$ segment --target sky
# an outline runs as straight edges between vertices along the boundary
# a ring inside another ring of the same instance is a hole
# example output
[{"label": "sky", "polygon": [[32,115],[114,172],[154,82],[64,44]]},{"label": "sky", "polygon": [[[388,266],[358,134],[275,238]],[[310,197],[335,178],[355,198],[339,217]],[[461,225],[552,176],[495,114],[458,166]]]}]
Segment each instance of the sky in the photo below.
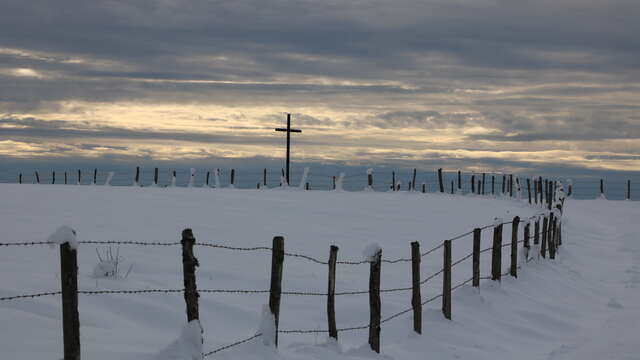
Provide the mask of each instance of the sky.
[{"label": "sky", "polygon": [[284,126],[287,112],[292,114],[293,124],[304,132],[293,136],[295,160],[307,163],[362,165],[373,164],[506,172],[560,169],[575,171],[640,171],[640,2],[636,0],[457,0],[331,1],[323,0],[143,1],[3,0],[0,9],[0,159],[6,163],[92,161],[139,163],[143,161],[253,163],[282,159],[284,136],[273,129]]}]

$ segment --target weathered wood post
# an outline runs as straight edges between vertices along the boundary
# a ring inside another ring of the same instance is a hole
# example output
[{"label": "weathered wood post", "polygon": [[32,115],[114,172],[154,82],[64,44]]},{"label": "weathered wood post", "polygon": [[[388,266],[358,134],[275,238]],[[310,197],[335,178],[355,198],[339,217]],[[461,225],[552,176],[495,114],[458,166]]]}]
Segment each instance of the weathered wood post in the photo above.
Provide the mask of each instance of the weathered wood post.
[{"label": "weathered wood post", "polygon": [[534,203],[537,204],[538,202],[538,195],[537,190],[538,192],[537,183],[537,179],[533,178],[533,195]]},{"label": "weathered wood post", "polygon": [[19,184],[22,184],[22,173],[19,173],[19,177],[18,178]]},{"label": "weathered wood post", "polygon": [[504,173],[502,176],[502,190],[501,194],[504,196],[506,189],[506,176]]},{"label": "weathered wood post", "polygon": [[455,181],[451,180],[451,194],[454,194],[454,182]]},{"label": "weathered wood post", "polygon": [[52,171],[52,180],[51,184],[55,184],[56,177],[55,175],[55,171]]},{"label": "weathered wood post", "polygon": [[518,240],[518,230],[520,219],[517,215],[513,218],[512,225],[511,248],[511,252],[510,275],[513,277],[517,277],[517,255],[518,246],[517,248]]},{"label": "weathered wood post", "polygon": [[443,177],[442,174],[442,168],[439,168],[438,170],[439,188],[441,193],[444,193]]},{"label": "weathered wood post", "polygon": [[[208,188],[209,187],[210,179],[210,171],[207,171],[206,175],[205,184]],[[259,189],[259,184],[258,187]]]},{"label": "weathered wood post", "polygon": [[426,193],[426,184],[424,183],[422,183],[422,193]]},{"label": "weathered wood post", "polygon": [[481,189],[483,186],[483,184],[481,180],[478,180],[477,189],[477,195],[481,195]]},{"label": "weathered wood post", "polygon": [[534,224],[534,245],[538,245],[539,244],[540,236],[540,222],[539,218],[537,218]]},{"label": "weathered wood post", "polygon": [[548,210],[551,210],[553,206],[553,181],[549,181],[549,191]]},{"label": "weathered wood post", "polygon": [[416,333],[421,334],[422,332],[422,313],[420,279],[421,278],[420,271],[421,256],[420,251],[419,242],[416,241],[411,243],[412,274],[412,297],[411,302],[413,310],[413,328]]},{"label": "weathered wood post", "polygon": [[93,179],[93,185],[96,185],[97,183],[97,168],[94,168]]},{"label": "weathered wood post", "polygon": [[524,242],[523,247],[525,250],[525,261],[528,262],[529,260],[529,254],[531,246],[530,243],[530,222],[527,222],[527,223],[524,228]]},{"label": "weathered wood post", "polygon": [[337,340],[338,334],[336,323],[335,308],[335,290],[336,268],[337,255],[339,248],[332,245],[330,248],[330,254],[328,264],[328,282],[327,305],[327,312],[328,324],[329,336]]},{"label": "weathered wood post", "polygon": [[[336,190],[336,176],[332,176],[332,189],[335,190]],[[394,192],[395,190],[395,185],[394,187]]]},{"label": "weathered wood post", "polygon": [[[156,167],[154,170],[154,185],[158,185],[159,174],[158,173],[159,169]],[[209,172],[207,172],[207,186],[208,184],[208,180]]]},{"label": "weathered wood post", "polygon": [[461,191],[462,189],[462,188],[461,171],[458,171],[458,191]]},{"label": "weathered wood post", "polygon": [[495,175],[492,175],[492,183],[491,181],[492,187],[492,195],[495,195]]},{"label": "weathered wood post", "polygon": [[35,171],[36,180],[37,184],[40,184],[40,179],[38,171]]},{"label": "weathered wood post", "polygon": [[549,258],[551,259],[555,259],[556,250],[555,235],[555,231],[556,221],[555,217],[553,213],[550,213],[549,218],[548,230],[548,234],[547,238],[549,250]]},{"label": "weathered wood post", "polygon": [[230,182],[231,186],[234,186],[235,182],[235,169],[231,169],[230,180]]},{"label": "weathered wood post", "polygon": [[367,183],[369,188],[372,188],[373,184],[373,177],[372,173],[368,173],[367,176]]},{"label": "weathered wood post", "polygon": [[[396,182],[395,171],[392,171],[392,187],[393,191],[396,191]],[[335,185],[334,188],[335,190]]]},{"label": "weathered wood post", "polygon": [[510,174],[509,177],[509,193],[510,197],[513,197],[513,174]]},{"label": "weathered wood post", "polygon": [[68,178],[66,170],[64,173],[64,183],[65,185],[68,184]]},{"label": "weathered wood post", "polygon": [[269,307],[275,319],[275,336],[274,343],[277,348],[278,343],[278,334],[279,322],[280,304],[282,288],[281,284],[282,282],[283,265],[284,257],[284,238],[281,236],[277,236],[273,238],[272,249],[272,255],[271,278],[269,303]]},{"label": "weathered wood post", "polygon": [[267,170],[265,167],[263,170],[263,184],[266,188],[267,186]]},{"label": "weathered wood post", "polygon": [[77,250],[73,248],[67,242],[60,245],[61,273],[62,316],[63,320],[63,333],[64,355],[64,360],[80,360],[81,356],[80,349],[80,339],[77,284]]},{"label": "weathered wood post", "polygon": [[182,249],[183,276],[184,286],[184,296],[186,305],[187,319],[188,321],[197,320],[199,319],[198,299],[199,295],[197,290],[195,269],[199,264],[197,258],[194,257],[193,248],[196,240],[194,237],[192,230],[187,228],[182,231],[182,237],[181,241]]},{"label": "weathered wood post", "polygon": [[444,240],[443,263],[443,286],[442,307],[442,311],[446,319],[451,320],[451,277],[452,259],[451,244],[451,240]]},{"label": "weathered wood post", "polygon": [[603,196],[604,196],[604,186],[603,179],[600,179],[600,195]]},{"label": "weathered wood post", "polygon": [[140,181],[140,167],[138,166],[137,165],[136,169],[134,181],[134,185],[139,185]]},{"label": "weathered wood post", "polygon": [[310,190],[310,184],[311,183],[307,182],[305,184],[305,190],[308,190],[306,191]]},{"label": "weathered wood post", "polygon": [[528,202],[531,206],[532,203],[531,184],[530,178],[527,178],[527,186],[528,198]]},{"label": "weathered wood post", "polygon": [[381,260],[382,250],[378,250],[370,264],[369,298],[370,310],[369,337],[369,342],[371,349],[377,353],[380,353],[380,343],[381,321],[381,311],[380,288]]},{"label": "weathered wood post", "polygon": [[546,258],[547,237],[548,222],[548,219],[546,216],[543,218],[541,246],[540,253],[543,258]]},{"label": "weathered wood post", "polygon": [[498,224],[500,225],[494,226],[493,238],[492,255],[492,266],[491,270],[492,276],[492,280],[501,281],[501,272],[502,238],[502,230],[503,224]]},{"label": "weathered wood post", "polygon": [[541,176],[539,176],[538,181],[538,192],[540,197],[539,202],[542,205],[540,206],[544,206],[543,197],[543,181]]},{"label": "weathered wood post", "polygon": [[416,176],[417,170],[415,167],[413,170],[412,182],[411,183],[412,185],[410,190],[413,191],[415,191],[416,187],[415,185],[416,183]]},{"label": "weathered wood post", "polygon": [[631,185],[630,180],[627,180],[627,200],[631,200]]},{"label": "weathered wood post", "polygon": [[473,268],[472,273],[473,280],[472,281],[472,287],[479,287],[480,281],[480,263],[481,231],[483,231],[479,228],[475,228],[473,234],[473,247],[472,264]]},{"label": "weathered wood post", "polygon": [[485,185],[486,173],[483,173],[482,176],[482,189],[481,194],[484,195],[485,195]]},{"label": "weathered wood post", "polygon": [[475,188],[475,174],[473,174],[471,178],[471,194],[475,194],[476,193]]}]

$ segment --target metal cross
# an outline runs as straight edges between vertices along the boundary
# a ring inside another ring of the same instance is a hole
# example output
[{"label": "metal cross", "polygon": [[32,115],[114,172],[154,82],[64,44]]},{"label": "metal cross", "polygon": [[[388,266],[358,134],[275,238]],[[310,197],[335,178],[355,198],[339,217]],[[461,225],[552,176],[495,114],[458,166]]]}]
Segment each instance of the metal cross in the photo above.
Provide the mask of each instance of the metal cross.
[{"label": "metal cross", "polygon": [[303,131],[299,129],[291,129],[291,114],[287,114],[287,128],[276,128],[275,131],[285,132],[287,133],[286,144],[286,180],[288,185],[290,183],[289,179],[290,169],[290,135],[293,131],[293,133],[300,133]]}]

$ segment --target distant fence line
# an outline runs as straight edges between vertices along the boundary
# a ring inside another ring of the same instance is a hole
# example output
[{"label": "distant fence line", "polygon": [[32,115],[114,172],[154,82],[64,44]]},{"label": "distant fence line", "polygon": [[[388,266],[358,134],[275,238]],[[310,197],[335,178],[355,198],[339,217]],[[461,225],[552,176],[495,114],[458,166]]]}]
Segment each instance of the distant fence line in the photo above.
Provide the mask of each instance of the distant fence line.
[{"label": "distant fence line", "polygon": [[[461,171],[452,171],[444,172],[441,168],[436,171],[436,175],[432,180],[419,181],[417,168],[409,174],[409,179],[404,185],[400,178],[399,173],[395,171],[384,174],[385,180],[376,180],[381,177],[371,172],[341,176],[331,176],[324,186],[314,186],[310,177],[303,177],[297,187],[307,190],[320,189],[339,190],[341,186],[340,181],[349,181],[353,188],[353,180],[361,181],[361,189],[383,191],[437,192],[443,193],[500,196],[520,198],[524,196],[537,202],[541,191],[546,191],[546,187],[540,188],[543,181],[545,187],[548,180],[556,184],[556,180],[546,179],[539,177],[519,177],[513,174],[491,173],[465,173]],[[98,185],[98,177],[103,180],[101,184],[110,185],[115,173],[111,171],[105,174],[96,168],[85,175],[80,168],[72,173],[65,171],[57,174],[62,176],[56,177],[56,170],[52,171],[46,182],[50,184],[83,184]],[[231,168],[224,176],[220,169],[214,169],[198,175],[204,178],[203,183],[198,185],[204,187],[236,187],[239,172]],[[142,179],[142,169],[137,167],[130,181],[132,186],[170,187],[177,186],[178,173],[174,170],[169,171],[168,181],[160,182],[160,168],[153,168],[151,181],[144,185]],[[274,176],[265,168],[260,171],[245,171],[243,175],[247,184],[246,177],[253,177],[256,181],[255,189],[259,189],[271,186],[283,186],[283,176],[281,171],[276,174],[277,180],[267,181]],[[615,183],[618,192],[623,191],[625,199],[632,200],[632,185],[629,179],[621,183]],[[589,187],[598,187],[600,197],[605,198],[605,180],[601,179]],[[185,173],[186,186],[196,186],[195,178],[198,172]],[[33,182],[37,184],[44,184],[45,180],[38,171],[34,171]],[[567,196],[572,197],[574,190],[574,182],[565,182],[567,186]],[[17,179],[20,184],[25,183],[23,173],[19,173]],[[586,186],[579,179],[576,184]]]},{"label": "distant fence line", "polygon": [[[422,334],[422,306],[441,298],[441,307],[444,317],[450,320],[452,316],[452,292],[468,283],[478,288],[482,279],[501,281],[502,276],[518,277],[518,269],[523,265],[518,263],[519,243],[524,250],[524,261],[528,263],[534,256],[555,259],[558,247],[562,245],[562,214],[565,198],[561,191],[555,200],[550,194],[546,197],[553,206],[545,207],[545,211],[522,221],[518,216],[507,222],[496,222],[453,237],[422,253],[419,242],[411,242],[411,258],[382,258],[382,249],[378,249],[372,257],[364,260],[350,260],[338,261],[338,246],[330,246],[329,257],[326,261],[310,255],[286,252],[282,236],[273,237],[272,246],[237,247],[211,243],[197,243],[191,229],[183,229],[181,242],[101,241],[79,241],[80,244],[105,244],[147,246],[182,246],[183,288],[170,289],[94,290],[77,290],[77,250],[66,243],[60,245],[61,263],[61,290],[31,294],[0,297],[0,302],[58,295],[62,296],[64,360],[80,360],[80,345],[78,295],[141,294],[157,293],[161,294],[184,293],[188,321],[199,319],[198,299],[201,294],[269,294],[269,308],[274,317],[276,330],[274,344],[278,345],[278,334],[310,334],[325,333],[337,340],[339,332],[344,332],[369,329],[368,342],[373,351],[380,352],[380,333],[382,324],[411,312],[414,332]],[[194,246],[240,252],[255,252],[264,251],[272,253],[270,289],[198,289],[196,283],[196,269],[200,264],[194,253]],[[327,329],[281,329],[279,322],[281,310],[280,299],[284,296],[320,296],[326,298]],[[328,267],[328,291],[282,291],[283,264],[286,257],[300,259]],[[336,322],[335,296],[347,296],[369,294],[370,319],[366,324],[338,328]],[[369,286],[367,290],[335,291],[337,264],[348,265],[369,265]],[[411,286],[381,289],[380,283],[381,263],[395,264],[404,262],[411,263]],[[409,308],[382,318],[380,297],[383,293],[412,291]],[[442,269],[423,278],[420,271],[421,259],[442,248],[443,265]],[[473,234],[472,252],[453,261],[452,242],[462,239]],[[457,284],[452,285],[452,269],[457,265],[470,259],[472,263],[471,277]],[[442,292],[425,300],[422,299],[421,287],[440,274],[442,278]],[[244,339],[203,353],[203,358],[245,343],[264,335],[257,333]],[[481,254],[491,251],[491,266],[489,275],[481,276],[480,265]],[[493,240],[491,247],[481,248],[481,231],[493,228]],[[502,248],[510,248],[509,269],[506,273],[502,271]],[[0,246],[31,246],[52,244],[48,242],[4,242]],[[503,225],[511,225],[511,241],[503,242]],[[520,222],[525,222],[522,240],[518,238]],[[538,253],[532,252],[532,243],[540,248]]]}]

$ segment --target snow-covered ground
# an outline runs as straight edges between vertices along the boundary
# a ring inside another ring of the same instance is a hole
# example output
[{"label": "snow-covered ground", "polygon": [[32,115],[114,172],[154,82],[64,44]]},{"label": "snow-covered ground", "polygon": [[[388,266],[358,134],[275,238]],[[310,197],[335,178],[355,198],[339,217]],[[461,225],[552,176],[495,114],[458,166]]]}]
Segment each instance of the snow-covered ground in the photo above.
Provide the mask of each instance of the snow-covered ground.
[{"label": "snow-covered ground", "polygon": [[[479,292],[467,285],[453,292],[453,321],[442,318],[439,299],[425,306],[422,337],[412,333],[411,312],[382,325],[380,356],[368,350],[366,330],[340,333],[339,343],[328,342],[325,334],[280,334],[280,349],[265,346],[259,338],[209,357],[215,359],[348,359],[365,358],[406,359],[640,359],[636,325],[640,322],[640,231],[636,222],[640,217],[640,203],[627,201],[568,200],[563,223],[564,243],[555,261],[538,259],[522,265],[518,279],[504,277],[500,284],[483,279]],[[330,245],[340,246],[338,260],[361,260],[364,249],[377,242],[387,259],[410,256],[410,241],[420,241],[423,252],[475,227],[493,223],[495,216],[510,221],[516,214],[524,219],[541,211],[515,200],[414,193],[270,191],[186,188],[151,188],[4,184],[0,186],[2,242],[45,241],[61,224],[76,228],[79,240],[108,241],[176,242],[185,226],[192,228],[197,241],[235,246],[270,246],[273,235],[284,235],[286,251],[327,259]],[[79,304],[83,358],[95,360],[130,359],[176,359],[176,352],[193,344],[194,325],[184,328],[186,317],[182,293],[125,295],[80,295]],[[0,354],[2,359],[57,359],[62,357],[60,297],[50,296],[0,302]],[[111,247],[114,255],[119,251],[121,276],[131,269],[126,279],[95,278],[94,269],[98,261],[95,245],[79,245],[79,290],[176,289],[183,287],[180,246],[156,247],[125,246]],[[268,294],[200,294],[200,310],[205,352],[253,335],[261,328],[262,306],[268,302]],[[243,252],[203,247],[194,248],[201,265],[197,272],[199,289],[268,289],[271,257],[269,251]],[[59,251],[45,246],[0,247],[0,297],[59,290]],[[325,297],[282,295],[280,329],[326,329]],[[299,258],[285,257],[283,291],[327,292],[327,267]],[[368,323],[368,295],[336,296],[336,315],[339,328]],[[368,289],[368,265],[337,265],[337,292]],[[410,286],[411,271],[409,262],[382,263],[382,289]],[[410,292],[382,293],[382,318],[410,307]],[[422,278],[442,268],[442,249],[422,258]],[[453,285],[471,277],[471,261],[466,261],[453,268]],[[454,261],[471,250],[471,235],[453,242]],[[442,292],[440,276],[422,286],[423,300]],[[481,263],[482,276],[489,273],[489,253],[484,253]],[[491,230],[484,230],[481,248],[491,247]],[[504,270],[508,268],[508,248],[504,248]],[[102,258],[108,253],[103,245],[98,247]],[[510,227],[505,225],[504,238],[509,239]],[[187,336],[175,341],[181,331]]]}]

